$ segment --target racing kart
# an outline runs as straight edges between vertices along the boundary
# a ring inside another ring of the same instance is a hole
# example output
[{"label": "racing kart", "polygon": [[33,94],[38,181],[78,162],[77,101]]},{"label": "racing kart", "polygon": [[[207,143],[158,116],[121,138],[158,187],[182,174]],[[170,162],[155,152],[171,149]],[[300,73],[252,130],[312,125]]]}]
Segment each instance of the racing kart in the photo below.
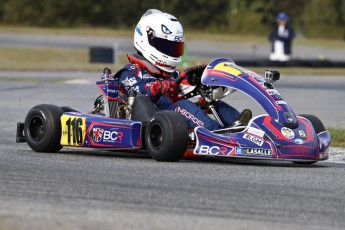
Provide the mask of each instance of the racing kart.
[{"label": "racing kart", "polygon": [[192,90],[182,95],[183,100],[198,97],[204,99],[203,109],[208,112],[222,125],[224,125],[214,109],[214,104],[219,100],[235,91],[240,91],[252,98],[263,107],[267,113],[252,118],[246,126],[225,127],[219,130],[212,131],[200,126],[190,131],[183,117],[180,113],[173,111],[159,111],[151,101],[144,95],[136,95],[134,90],[125,95],[119,91],[119,83],[115,74],[113,78],[107,68],[97,85],[102,93],[98,101],[103,103],[95,103],[95,110],[91,113],[82,113],[71,108],[45,104],[41,104],[34,107],[28,112],[24,123],[18,121],[17,128],[17,142],[26,142],[36,152],[57,152],[63,147],[75,147],[94,148],[103,150],[148,152],[151,157],[158,161],[177,161],[183,157],[193,157],[206,156],[274,160],[287,160],[296,163],[309,164],[328,159],[329,146],[331,141],[330,133],[326,131],[321,121],[315,116],[307,114],[296,116],[289,105],[275,88],[273,83],[280,78],[279,71],[266,70],[264,77],[237,65],[231,59],[223,58],[218,58],[209,63],[206,68],[201,71],[192,73],[183,79],[179,77],[176,82],[183,82],[193,86]]}]

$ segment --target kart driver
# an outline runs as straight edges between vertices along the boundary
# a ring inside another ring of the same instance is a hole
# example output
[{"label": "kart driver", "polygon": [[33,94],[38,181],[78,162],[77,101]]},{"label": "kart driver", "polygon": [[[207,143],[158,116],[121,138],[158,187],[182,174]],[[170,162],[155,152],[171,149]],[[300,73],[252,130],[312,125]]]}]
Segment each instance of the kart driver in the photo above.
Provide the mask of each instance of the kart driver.
[{"label": "kart driver", "polygon": [[[179,87],[175,81],[179,74],[183,76],[193,72],[201,72],[205,69],[206,65],[196,66],[179,73],[175,68],[179,65],[184,49],[184,41],[185,39],[182,26],[177,19],[173,16],[155,9],[150,9],[142,16],[135,29],[134,34],[134,46],[137,51],[137,54],[128,55],[129,63],[116,74],[119,78],[119,88],[122,93],[128,94],[129,91],[134,89],[138,94],[146,94],[159,110],[173,110],[181,113],[187,122],[188,128],[194,128],[197,126],[203,126],[210,130],[215,130],[223,128],[219,122],[210,118],[205,111],[192,102],[184,99],[178,100]],[[224,102],[218,101],[215,106],[216,111],[226,127],[232,126],[235,122],[245,126],[251,118],[251,111],[247,109],[240,114],[237,110]]]}]

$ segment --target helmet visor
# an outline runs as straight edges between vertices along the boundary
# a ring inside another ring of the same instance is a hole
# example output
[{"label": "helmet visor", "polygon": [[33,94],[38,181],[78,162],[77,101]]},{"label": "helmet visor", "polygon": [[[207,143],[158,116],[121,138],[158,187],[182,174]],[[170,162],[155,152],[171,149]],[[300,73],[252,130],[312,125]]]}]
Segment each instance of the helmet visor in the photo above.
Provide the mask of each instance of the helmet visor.
[{"label": "helmet visor", "polygon": [[174,41],[172,41],[154,36],[154,33],[150,32],[148,32],[148,38],[149,44],[158,50],[166,55],[174,57],[180,57],[183,55],[184,49],[184,42]]}]

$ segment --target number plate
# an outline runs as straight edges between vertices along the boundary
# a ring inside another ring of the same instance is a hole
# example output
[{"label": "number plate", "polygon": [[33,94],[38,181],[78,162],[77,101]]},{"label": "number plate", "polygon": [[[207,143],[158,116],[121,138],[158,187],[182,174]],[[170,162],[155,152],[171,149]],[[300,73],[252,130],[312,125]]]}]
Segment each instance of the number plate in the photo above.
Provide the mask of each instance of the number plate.
[{"label": "number plate", "polygon": [[61,145],[66,146],[66,145],[71,146],[82,146],[84,142],[86,131],[86,118],[82,117],[67,115],[65,114],[61,116],[62,135],[61,136]]}]

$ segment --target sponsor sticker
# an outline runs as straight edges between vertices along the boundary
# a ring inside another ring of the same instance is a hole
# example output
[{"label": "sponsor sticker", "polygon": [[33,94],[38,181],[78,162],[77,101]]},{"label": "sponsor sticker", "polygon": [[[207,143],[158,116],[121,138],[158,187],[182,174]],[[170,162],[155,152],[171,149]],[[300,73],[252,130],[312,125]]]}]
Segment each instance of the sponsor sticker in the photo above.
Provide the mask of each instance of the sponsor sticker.
[{"label": "sponsor sticker", "polygon": [[93,128],[92,131],[92,139],[93,141],[98,143],[99,142],[102,140],[103,132],[104,134],[104,129],[98,128]]},{"label": "sponsor sticker", "polygon": [[264,142],[264,140],[255,136],[253,136],[249,134],[244,134],[243,138],[248,140],[259,146],[262,146]]},{"label": "sponsor sticker", "polygon": [[294,143],[299,144],[304,144],[304,141],[301,139],[296,139],[295,138]]},{"label": "sponsor sticker", "polygon": [[300,137],[305,138],[306,138],[306,135],[304,131],[302,130],[298,130],[299,134]]},{"label": "sponsor sticker", "polygon": [[199,145],[201,146],[197,149],[199,150],[195,152],[195,154],[208,155],[214,155],[225,156],[229,155],[234,148],[230,147],[221,146],[217,146]]},{"label": "sponsor sticker", "polygon": [[165,67],[171,67],[171,65],[167,64],[167,62],[160,60],[158,60],[154,63],[158,66]]},{"label": "sponsor sticker", "polygon": [[90,131],[89,135],[94,143],[98,143],[102,144],[109,143],[122,143],[123,133],[123,132],[113,128],[108,129],[108,127],[98,126],[94,126]]},{"label": "sponsor sticker", "polygon": [[243,154],[243,149],[241,147],[237,147],[236,150],[236,155],[240,155]]},{"label": "sponsor sticker", "polygon": [[269,95],[279,95],[278,91],[274,89],[269,89],[265,90],[267,91]]},{"label": "sponsor sticker", "polygon": [[263,149],[249,148],[243,148],[243,154],[247,155],[251,155],[268,156],[272,156],[272,150],[267,149]]},{"label": "sponsor sticker", "polygon": [[276,102],[277,105],[284,104],[288,104],[286,102],[282,100],[279,100],[277,101]]},{"label": "sponsor sticker", "polygon": [[293,139],[295,136],[294,132],[290,129],[286,127],[282,127],[284,128],[281,128],[281,132],[283,135],[285,137],[289,139]]},{"label": "sponsor sticker", "polygon": [[141,37],[143,35],[141,29],[140,31],[140,27],[138,25],[135,30],[136,30],[136,31]]},{"label": "sponsor sticker", "polygon": [[264,137],[265,132],[264,131],[253,127],[248,127],[250,128],[246,131],[249,133],[262,137]]},{"label": "sponsor sticker", "polygon": [[182,107],[177,107],[175,110],[175,111],[180,113],[186,118],[194,123],[198,126],[202,126],[202,127],[204,126],[204,122],[203,122],[196,117],[185,109],[181,108]]},{"label": "sponsor sticker", "polygon": [[106,142],[122,142],[123,133],[118,131],[112,130],[105,130],[103,136],[103,141]]},{"label": "sponsor sticker", "polygon": [[137,79],[136,81],[135,77],[127,77],[126,79],[121,82],[125,85],[123,86],[132,86],[136,84],[137,84]]},{"label": "sponsor sticker", "polygon": [[184,36],[175,36],[174,41],[183,42],[184,40]]}]

